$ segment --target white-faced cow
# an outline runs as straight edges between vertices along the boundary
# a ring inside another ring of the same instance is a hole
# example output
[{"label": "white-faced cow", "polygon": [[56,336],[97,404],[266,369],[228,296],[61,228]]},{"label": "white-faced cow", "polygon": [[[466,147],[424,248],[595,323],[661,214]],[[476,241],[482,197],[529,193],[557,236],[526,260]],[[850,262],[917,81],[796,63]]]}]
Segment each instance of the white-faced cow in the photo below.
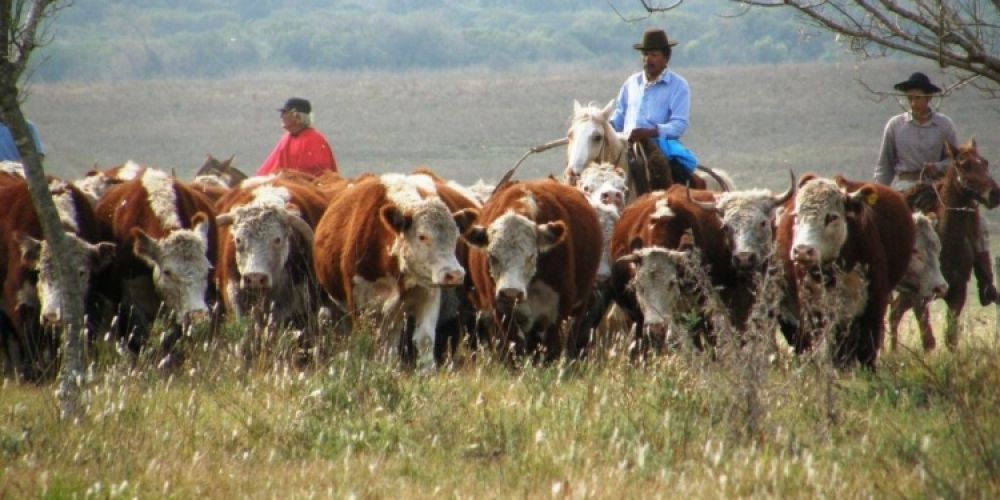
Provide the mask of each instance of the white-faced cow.
[{"label": "white-faced cow", "polygon": [[785,210],[779,223],[776,246],[784,263],[789,293],[781,328],[789,343],[800,352],[810,347],[818,331],[828,328],[833,336],[833,357],[840,366],[856,361],[873,370],[884,338],[884,316],[892,291],[908,267],[914,243],[913,220],[905,201],[900,194],[885,186],[867,184],[850,193],[832,180],[806,176],[801,182],[792,210]]},{"label": "white-faced cow", "polygon": [[387,174],[379,177],[367,177],[345,188],[329,204],[315,231],[313,258],[318,281],[331,298],[356,323],[365,311],[380,313],[392,325],[401,325],[402,320],[408,319],[399,345],[415,345],[416,353],[402,352],[404,362],[411,363],[418,354],[420,364],[425,367],[433,364],[433,348],[440,305],[442,287],[458,287],[464,282],[465,272],[456,257],[456,245],[460,230],[466,229],[479,214],[475,209],[468,209],[452,212],[437,194],[432,183],[421,182],[410,175]]},{"label": "white-faced cow", "polygon": [[113,186],[100,199],[95,209],[104,237],[117,245],[115,264],[106,280],[108,295],[119,300],[123,316],[119,322],[123,335],[133,352],[138,352],[148,337],[150,323],[161,311],[172,318],[172,333],[163,344],[166,351],[178,337],[180,324],[190,320],[207,318],[209,294],[214,295],[214,289],[211,285],[211,263],[217,252],[214,210],[207,200],[164,172],[147,168],[139,178]]},{"label": "white-faced cow", "polygon": [[[0,338],[9,365],[21,379],[45,378],[54,374],[58,344],[58,330],[62,323],[63,304],[71,297],[58,285],[54,275],[53,256],[43,238],[41,226],[29,194],[28,184],[20,178],[0,184],[0,270],[0,280],[3,284],[2,308],[0,322]],[[58,258],[70,261],[72,269],[77,270],[85,295],[78,298],[85,300],[84,308],[90,319],[96,318],[96,306],[90,285],[92,273],[105,267],[113,260],[114,244],[100,242],[100,235],[91,204],[83,193],[69,184],[57,179],[49,179],[49,186],[61,223],[68,236],[69,253]]]},{"label": "white-faced cow", "polygon": [[[480,311],[492,318],[503,353],[512,346],[515,354],[527,353],[540,354],[550,361],[560,355],[563,349],[560,331],[561,324],[566,318],[580,314],[587,305],[599,263],[601,248],[600,226],[596,214],[581,192],[554,180],[529,181],[502,184],[483,208],[479,223],[463,236],[476,248],[470,256],[469,266],[475,288],[474,298]],[[570,338],[568,342],[576,345],[580,340]]]},{"label": "white-faced cow", "polygon": [[271,326],[287,325],[299,328],[315,327],[315,322],[311,320],[318,307],[318,288],[313,270],[313,230],[326,208],[326,199],[315,185],[297,180],[273,177],[266,181],[238,188],[222,199],[216,207],[219,214],[216,219],[220,232],[216,276],[225,310],[237,316],[251,315],[258,326],[263,326],[266,319]]},{"label": "white-faced cow", "polygon": [[948,289],[948,285],[941,271],[940,258],[942,246],[937,230],[937,218],[935,214],[913,213],[916,238],[912,256],[906,273],[896,286],[897,294],[890,307],[889,318],[891,349],[898,347],[898,329],[901,320],[906,311],[912,308],[917,319],[923,347],[926,352],[935,349],[936,343],[930,322],[929,303],[935,299],[944,297]]}]

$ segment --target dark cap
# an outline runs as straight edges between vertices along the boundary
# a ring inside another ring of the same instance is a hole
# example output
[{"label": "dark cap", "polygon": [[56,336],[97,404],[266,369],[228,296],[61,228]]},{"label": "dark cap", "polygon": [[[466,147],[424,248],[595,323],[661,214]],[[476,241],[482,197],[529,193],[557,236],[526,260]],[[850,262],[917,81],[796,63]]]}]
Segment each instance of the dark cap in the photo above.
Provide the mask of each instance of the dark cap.
[{"label": "dark cap", "polygon": [[941,92],[941,89],[932,83],[931,82],[928,76],[920,72],[915,72],[909,76],[908,80],[895,84],[894,87],[896,90],[904,92],[915,89],[920,90],[928,94],[935,94]]},{"label": "dark cap", "polygon": [[660,29],[647,29],[643,34],[641,41],[638,43],[633,45],[636,50],[665,50],[673,46],[677,45],[677,42],[670,42],[665,32]]},{"label": "dark cap", "polygon": [[296,97],[291,97],[286,102],[283,107],[278,109],[278,111],[286,111],[293,110],[304,113],[311,113],[311,105],[309,101],[305,99]]}]

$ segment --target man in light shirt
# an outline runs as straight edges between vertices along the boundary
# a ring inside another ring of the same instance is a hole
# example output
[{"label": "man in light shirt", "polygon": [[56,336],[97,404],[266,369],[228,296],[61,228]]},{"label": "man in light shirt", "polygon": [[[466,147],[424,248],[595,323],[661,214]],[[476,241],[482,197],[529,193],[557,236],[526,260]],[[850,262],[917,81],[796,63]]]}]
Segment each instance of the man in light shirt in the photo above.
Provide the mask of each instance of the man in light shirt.
[{"label": "man in light shirt", "polygon": [[[635,49],[641,51],[643,70],[632,75],[624,82],[617,97],[615,109],[610,119],[611,124],[621,137],[632,143],[640,142],[649,158],[648,179],[644,179],[646,166],[630,158],[630,179],[639,181],[633,192],[639,195],[652,190],[665,188],[673,183],[696,182],[700,180],[697,176],[690,175],[695,165],[688,165],[689,169],[672,157],[668,162],[662,147],[683,148],[678,142],[687,129],[690,110],[690,93],[687,81],[668,67],[675,42],[671,42],[664,31],[659,29],[650,29],[645,31],[640,42],[634,45]],[[642,180],[646,180],[648,185],[642,186]]]},{"label": "man in light shirt", "polygon": [[[945,148],[945,142],[954,148],[958,143],[955,125],[950,118],[930,107],[933,97],[942,91],[924,73],[915,72],[906,80],[893,85],[896,90],[904,93],[910,106],[910,110],[892,117],[885,126],[879,158],[874,174],[875,183],[890,185],[897,190],[904,191],[918,183],[929,183],[942,175],[949,162]],[[978,228],[973,243],[976,264],[974,266],[978,287],[980,303],[984,306],[998,301],[998,293],[993,281],[988,225],[980,211]]]}]

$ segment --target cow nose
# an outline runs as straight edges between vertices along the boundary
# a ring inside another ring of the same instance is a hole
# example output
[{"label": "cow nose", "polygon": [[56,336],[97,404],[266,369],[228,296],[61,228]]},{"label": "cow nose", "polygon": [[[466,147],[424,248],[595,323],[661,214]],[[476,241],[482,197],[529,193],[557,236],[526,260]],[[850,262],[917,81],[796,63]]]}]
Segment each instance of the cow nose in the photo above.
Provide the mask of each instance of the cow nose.
[{"label": "cow nose", "polygon": [[514,288],[504,288],[497,291],[497,299],[502,302],[519,302],[523,300],[524,296],[524,292],[518,289]]},{"label": "cow nose", "polygon": [[619,191],[611,191],[601,194],[601,202],[604,204],[612,205],[621,210],[624,206],[624,198],[623,194]]},{"label": "cow nose", "polygon": [[817,252],[814,247],[805,245],[796,245],[792,251],[792,259],[797,262],[809,264],[817,262]]},{"label": "cow nose", "polygon": [[462,284],[464,280],[465,275],[464,270],[458,269],[456,270],[446,271],[442,276],[441,281],[441,285],[446,286],[457,286]]},{"label": "cow nose", "polygon": [[749,270],[755,268],[757,263],[757,255],[751,252],[741,252],[734,254],[733,259],[734,267],[741,270]]},{"label": "cow nose", "polygon": [[247,273],[242,276],[243,288],[259,289],[268,288],[269,286],[269,276],[264,273],[258,273]]}]

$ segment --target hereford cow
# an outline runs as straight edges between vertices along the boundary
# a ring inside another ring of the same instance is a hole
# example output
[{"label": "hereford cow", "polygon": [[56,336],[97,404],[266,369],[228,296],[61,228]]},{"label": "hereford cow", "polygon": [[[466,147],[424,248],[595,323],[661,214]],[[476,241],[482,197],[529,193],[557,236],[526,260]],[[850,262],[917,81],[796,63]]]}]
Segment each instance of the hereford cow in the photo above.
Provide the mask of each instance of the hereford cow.
[{"label": "hereford cow", "polygon": [[[8,363],[19,378],[33,380],[54,375],[58,346],[57,327],[61,325],[63,304],[67,298],[66,291],[58,287],[54,274],[53,256],[43,238],[40,224],[25,181],[20,179],[0,186],[0,280],[3,284],[2,311],[0,322],[0,338]],[[49,186],[61,223],[68,236],[69,253],[59,258],[69,260],[78,274],[85,296],[85,310],[90,318],[96,318],[96,305],[90,285],[91,274],[106,267],[113,258],[114,244],[99,242],[99,231],[90,202],[83,193],[66,182],[49,178]]]},{"label": "hereford cow", "polygon": [[[549,360],[555,359],[563,350],[560,327],[563,320],[581,313],[587,304],[600,260],[600,225],[593,209],[580,191],[553,180],[511,182],[500,186],[483,208],[479,223],[463,235],[475,248],[468,261],[475,289],[474,299],[481,312],[492,318],[503,352],[513,345],[515,354],[539,353]],[[568,339],[572,346],[580,339]]]},{"label": "hereford cow", "polygon": [[416,354],[405,348],[401,353],[405,362],[411,362],[418,354],[421,366],[430,366],[433,361],[433,348],[441,298],[441,288],[461,286],[466,274],[456,258],[456,246],[460,230],[465,230],[479,214],[474,208],[452,212],[434,189],[434,183],[421,182],[412,176],[387,174],[379,177],[367,177],[345,188],[330,203],[315,231],[314,244],[314,265],[319,283],[341,310],[349,315],[356,326],[363,311],[381,312],[393,326],[408,317],[407,327],[400,339],[400,346],[415,345]]},{"label": "hereford cow", "polygon": [[99,170],[95,169],[88,172],[84,178],[73,181],[73,184],[83,192],[94,204],[113,186],[139,178],[147,168],[142,166],[131,160],[124,164],[110,168],[106,170]]},{"label": "hereford cow", "polygon": [[[294,180],[271,177],[268,181],[236,189],[216,206],[219,215],[215,218],[219,229],[219,255],[216,261],[216,278],[225,310],[237,316],[253,316],[256,325],[291,326],[298,328],[316,327],[312,319],[318,308],[318,288],[312,266],[313,230],[326,208],[326,200],[315,185]],[[302,339],[307,342],[314,335],[310,334]],[[248,336],[246,342],[259,341]]]},{"label": "hereford cow", "polygon": [[104,238],[117,244],[117,254],[111,274],[106,277],[107,294],[120,302],[123,315],[119,320],[120,331],[132,352],[138,352],[147,339],[151,322],[161,311],[172,319],[171,335],[165,342],[165,350],[178,338],[180,323],[207,317],[208,308],[207,295],[211,293],[211,263],[217,252],[214,211],[207,200],[164,172],[147,168],[139,178],[113,186],[99,201],[95,210]]},{"label": "hereford cow", "polygon": [[[782,330],[790,344],[800,352],[810,347],[818,331],[825,328],[831,330],[834,361],[841,366],[856,361],[869,368],[874,369],[884,336],[884,316],[892,291],[907,269],[914,244],[913,220],[902,196],[888,187],[868,183],[850,194],[833,180],[807,176],[802,179],[792,210],[785,210],[779,223],[776,245],[784,264],[789,292],[783,313]],[[894,226],[892,231],[887,230],[890,223]]]}]

